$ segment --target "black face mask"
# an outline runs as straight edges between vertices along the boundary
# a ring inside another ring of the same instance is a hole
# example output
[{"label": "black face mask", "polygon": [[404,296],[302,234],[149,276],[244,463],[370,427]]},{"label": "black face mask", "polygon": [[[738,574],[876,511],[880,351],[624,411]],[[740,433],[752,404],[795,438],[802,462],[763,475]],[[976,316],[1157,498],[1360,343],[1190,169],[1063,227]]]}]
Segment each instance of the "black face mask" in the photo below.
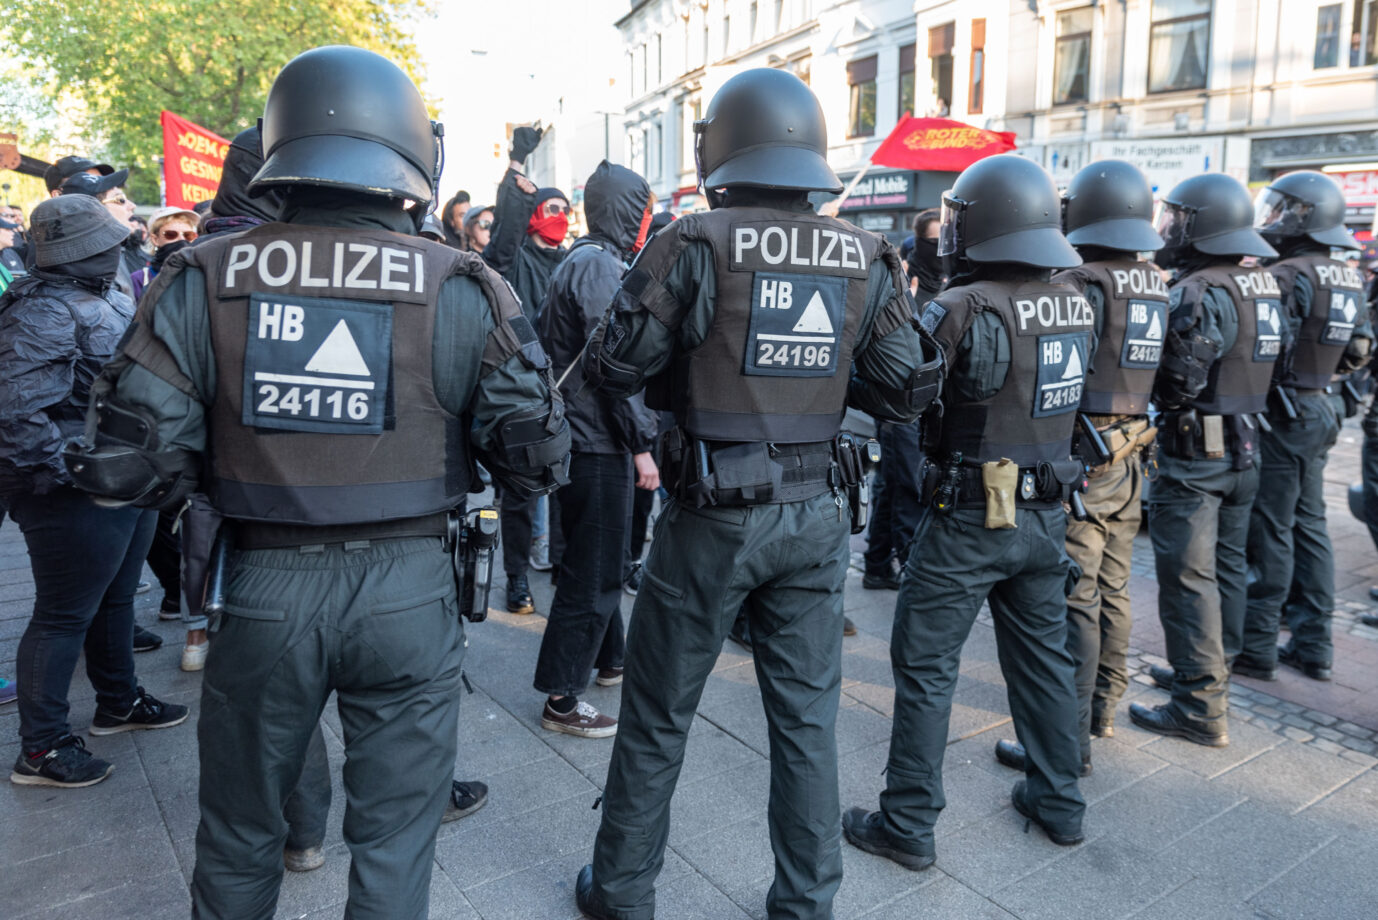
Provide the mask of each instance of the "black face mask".
[{"label": "black face mask", "polygon": [[190,245],[188,241],[184,240],[178,240],[173,242],[165,244],[157,249],[152,260],[152,267],[155,271],[160,271],[163,265],[170,256],[176,252]]},{"label": "black face mask", "polygon": [[937,253],[938,240],[916,237],[907,262],[911,276],[918,280],[919,286],[922,290],[937,291],[941,286],[944,270],[944,260]]},{"label": "black face mask", "polygon": [[118,270],[122,256],[122,243],[113,247],[80,260],[52,267],[44,270],[54,275],[71,278],[82,287],[97,293],[103,293],[113,281]]}]

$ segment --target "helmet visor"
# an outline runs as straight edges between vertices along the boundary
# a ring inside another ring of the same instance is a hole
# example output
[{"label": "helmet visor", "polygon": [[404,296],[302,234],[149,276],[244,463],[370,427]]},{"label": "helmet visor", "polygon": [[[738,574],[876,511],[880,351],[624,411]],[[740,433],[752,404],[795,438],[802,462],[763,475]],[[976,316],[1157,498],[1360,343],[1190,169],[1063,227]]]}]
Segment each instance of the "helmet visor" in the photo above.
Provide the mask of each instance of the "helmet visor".
[{"label": "helmet visor", "polygon": [[1154,223],[1156,231],[1164,242],[1163,249],[1174,249],[1186,246],[1191,242],[1191,234],[1196,210],[1167,201],[1160,201]]},{"label": "helmet visor", "polygon": [[1289,237],[1301,235],[1304,231],[1313,208],[1312,204],[1296,197],[1272,188],[1266,188],[1257,198],[1253,228],[1261,234],[1278,237]]},{"label": "helmet visor", "polygon": [[939,256],[955,255],[961,251],[963,246],[962,231],[963,216],[968,202],[952,196],[949,190],[942,196],[939,234],[937,252]]}]

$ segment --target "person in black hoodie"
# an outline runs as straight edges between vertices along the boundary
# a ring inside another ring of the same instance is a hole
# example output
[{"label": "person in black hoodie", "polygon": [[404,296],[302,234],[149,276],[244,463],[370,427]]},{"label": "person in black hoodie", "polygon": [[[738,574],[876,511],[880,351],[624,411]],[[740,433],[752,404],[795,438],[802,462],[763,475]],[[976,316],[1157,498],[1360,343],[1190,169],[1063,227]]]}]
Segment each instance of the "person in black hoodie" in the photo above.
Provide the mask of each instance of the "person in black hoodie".
[{"label": "person in black hoodie", "polygon": [[[566,546],[535,672],[534,687],[548,696],[542,715],[542,727],[582,737],[606,738],[616,733],[616,721],[578,698],[595,667],[599,686],[615,686],[621,682],[625,644],[619,608],[630,524],[633,486],[652,491],[659,486],[659,473],[651,454],[657,431],[657,415],[646,408],[641,396],[617,398],[585,386],[582,373],[576,369],[563,383],[572,438],[570,482],[555,494]],[[631,170],[602,161],[585,185],[585,207],[590,233],[576,241],[553,276],[540,312],[540,335],[557,371],[573,366],[616,293],[630,258],[644,245],[650,228],[653,199],[646,181]]]},{"label": "person in black hoodie", "polygon": [[[543,131],[524,125],[514,130],[508,169],[500,183],[490,239],[482,254],[485,261],[508,281],[519,298],[526,316],[535,324],[553,274],[568,250],[561,244],[568,232],[569,208],[567,196],[556,188],[538,188],[521,173],[524,161],[539,144]],[[507,610],[517,614],[534,613],[534,602],[528,586],[527,573],[530,562],[533,523],[539,499],[533,498],[522,500],[509,494],[501,497],[501,528],[504,566],[507,579]]]}]

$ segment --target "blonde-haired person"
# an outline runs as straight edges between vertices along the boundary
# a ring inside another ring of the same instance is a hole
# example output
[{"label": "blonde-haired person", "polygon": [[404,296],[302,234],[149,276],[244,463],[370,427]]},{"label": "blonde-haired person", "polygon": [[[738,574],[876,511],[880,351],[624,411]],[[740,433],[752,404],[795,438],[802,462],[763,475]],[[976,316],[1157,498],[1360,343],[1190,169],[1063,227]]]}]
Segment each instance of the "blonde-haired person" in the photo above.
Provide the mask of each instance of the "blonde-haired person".
[{"label": "blonde-haired person", "polygon": [[198,237],[200,218],[193,210],[176,207],[165,207],[153,213],[149,221],[149,237],[154,249],[153,258],[149,265],[132,274],[134,297],[136,302],[160,271],[162,266],[170,255],[188,245]]}]

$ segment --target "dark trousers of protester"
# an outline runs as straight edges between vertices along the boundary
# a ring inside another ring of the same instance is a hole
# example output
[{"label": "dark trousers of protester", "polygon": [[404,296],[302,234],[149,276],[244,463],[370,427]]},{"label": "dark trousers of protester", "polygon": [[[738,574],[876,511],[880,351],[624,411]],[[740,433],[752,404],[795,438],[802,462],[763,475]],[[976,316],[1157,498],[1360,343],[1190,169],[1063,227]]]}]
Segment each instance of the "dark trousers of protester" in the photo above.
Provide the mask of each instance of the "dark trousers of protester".
[{"label": "dark trousers of protester", "polygon": [[840,696],[844,582],[849,528],[829,493],[808,500],[743,507],[692,508],[681,501],[669,502],[657,523],[628,633],[628,655],[619,718],[593,859],[596,893],[618,920],[649,920],[655,913],[655,880],[663,864],[670,823],[670,804],[683,761],[687,738],[701,694],[739,610],[745,602],[754,649],[753,660],[767,722],[771,773],[768,812],[769,833],[775,860],[775,879],[767,895],[766,912],[770,920],[829,920],[842,873],[835,725]]},{"label": "dark trousers of protester", "polygon": [[576,696],[587,687],[592,668],[622,668],[625,649],[623,625],[620,609],[633,490],[632,464],[629,454],[600,454],[576,452],[570,457],[570,482],[553,495],[559,505],[565,544],[558,581],[535,670],[534,688],[549,695]]},{"label": "dark trousers of protester", "polygon": [[1279,633],[1284,606],[1291,635],[1288,647],[1303,661],[1330,666],[1333,660],[1331,625],[1334,603],[1334,559],[1325,516],[1324,474],[1328,453],[1338,437],[1340,422],[1328,397],[1322,394],[1297,397],[1298,418],[1294,420],[1269,415],[1274,430],[1260,434],[1261,459],[1259,491],[1252,505],[1248,536],[1248,562],[1256,577],[1249,585],[1242,656],[1250,663],[1269,668],[1276,664]]},{"label": "dark trousers of protester", "polygon": [[147,560],[164,593],[164,601],[171,601],[172,605],[181,605],[181,537],[172,530],[177,522],[177,512],[161,511],[157,513],[157,523],[154,537],[149,549]]},{"label": "dark trousers of protester", "polygon": [[87,675],[96,691],[96,705],[114,713],[126,713],[136,700],[136,681],[132,647],[135,592],[155,526],[156,513],[132,507],[113,509],[96,506],[88,495],[68,486],[43,495],[22,494],[11,497],[9,512],[22,530],[30,558],[36,593],[33,614],[18,647],[16,667],[21,740],[26,753],[42,751],[70,732],[68,694],[79,655],[84,651]]},{"label": "dark trousers of protester", "polygon": [[880,426],[881,460],[877,481],[881,484],[875,502],[875,513],[868,534],[868,545],[865,554],[865,569],[868,574],[884,574],[889,572],[893,559],[903,563],[923,512],[919,478],[923,461],[918,422],[907,425],[885,423]]},{"label": "dark trousers of protester", "polygon": [[529,567],[534,515],[537,501],[537,497],[523,498],[505,490],[500,498],[500,530],[502,545],[504,570],[509,582],[526,575]]},{"label": "dark trousers of protester", "polygon": [[1362,422],[1363,438],[1361,448],[1361,467],[1365,521],[1375,547],[1378,550],[1378,394],[1371,398]]},{"label": "dark trousers of protester", "polygon": [[1068,647],[1075,663],[1082,758],[1090,757],[1090,720],[1113,720],[1115,709],[1128,685],[1127,653],[1132,625],[1129,585],[1134,539],[1142,521],[1141,498],[1143,476],[1139,450],[1129,457],[1092,470],[1084,497],[1087,519],[1083,521],[1068,520],[1066,551],[1082,573],[1068,600]]},{"label": "dark trousers of protester", "polygon": [[1246,548],[1250,513],[1259,484],[1258,465],[1235,471],[1232,459],[1183,459],[1159,452],[1157,477],[1152,482],[1149,498],[1149,529],[1155,556],[1160,620],[1163,626],[1167,656],[1175,674],[1171,703],[1178,717],[1209,733],[1226,732],[1228,664],[1242,647],[1247,598]]},{"label": "dark trousers of protester", "polygon": [[289,831],[283,809],[299,781],[326,699],[335,690],[345,749],[343,776],[346,799],[343,834],[350,851],[349,900],[343,915],[358,920],[424,920],[428,913],[435,838],[451,787],[464,647],[451,560],[435,537],[238,552],[228,583],[226,611],[212,640],[204,673],[198,735],[200,759],[200,814],[192,888],[193,916],[205,920],[270,920],[275,913]]},{"label": "dark trousers of protester", "polygon": [[985,509],[959,508],[948,515],[926,512],[905,568],[897,600],[891,643],[891,658],[896,694],[885,790],[879,798],[885,827],[905,851],[915,855],[935,854],[934,827],[946,803],[942,771],[961,650],[984,602],[989,601],[1010,709],[1018,739],[1027,752],[1027,801],[1045,824],[1068,834],[1080,831],[1085,805],[1077,784],[1080,768],[1073,660],[1067,649],[1066,595],[1069,560],[1065,552],[1066,514],[1060,506],[1048,509],[1018,508],[1015,529],[985,529]]}]

